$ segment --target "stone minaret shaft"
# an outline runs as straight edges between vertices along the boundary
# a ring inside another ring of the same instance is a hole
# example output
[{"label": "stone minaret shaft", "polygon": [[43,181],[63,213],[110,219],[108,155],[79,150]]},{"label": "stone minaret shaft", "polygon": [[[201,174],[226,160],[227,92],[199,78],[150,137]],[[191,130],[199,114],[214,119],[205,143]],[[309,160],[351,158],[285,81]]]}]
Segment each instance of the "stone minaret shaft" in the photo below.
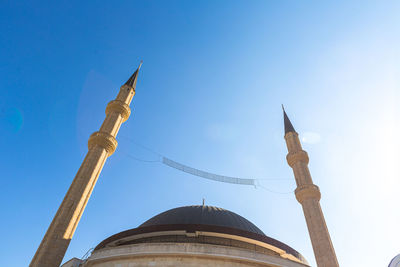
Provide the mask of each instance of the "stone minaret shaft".
[{"label": "stone minaret shaft", "polygon": [[106,160],[115,150],[117,146],[116,136],[122,123],[126,121],[130,115],[131,111],[129,106],[135,93],[137,78],[140,66],[126,83],[121,87],[116,99],[110,102],[106,108],[106,117],[99,131],[93,133],[90,137],[88,143],[88,152],[72,183],[63,200],[40,245],[34,256],[30,265],[32,267],[58,267],[61,263],[76,228],[92,192],[97,180]]},{"label": "stone minaret shaft", "polygon": [[309,159],[308,155],[302,148],[298,135],[284,110],[285,138],[288,150],[287,161],[289,165],[293,170],[297,186],[295,193],[296,198],[302,206],[306,221],[315,256],[318,267],[334,267],[339,266],[334,249],[319,202],[321,197],[321,194],[318,186],[314,185],[307,164],[308,166]]}]

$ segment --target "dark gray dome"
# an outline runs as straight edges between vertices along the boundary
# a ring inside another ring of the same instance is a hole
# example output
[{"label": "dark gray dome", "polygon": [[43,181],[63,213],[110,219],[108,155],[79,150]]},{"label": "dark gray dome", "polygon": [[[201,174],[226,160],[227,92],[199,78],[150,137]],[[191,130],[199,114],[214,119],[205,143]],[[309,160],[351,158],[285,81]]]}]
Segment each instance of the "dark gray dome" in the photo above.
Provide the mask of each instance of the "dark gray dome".
[{"label": "dark gray dome", "polygon": [[265,235],[259,228],[249,221],[236,213],[221,208],[210,206],[186,206],[172,209],[159,214],[146,221],[146,222],[139,226],[139,228],[144,227],[160,225],[176,225],[181,224],[209,225],[233,228],[258,234],[265,236]]},{"label": "dark gray dome", "polygon": [[[224,209],[211,206],[185,206],[166,211],[155,216],[148,220],[138,227],[121,232],[109,237],[96,246],[95,251],[101,249],[108,247],[114,247],[144,243],[164,243],[174,242],[181,243],[203,243],[226,246],[226,245],[248,249],[248,243],[256,246],[251,248],[263,251],[267,248],[259,244],[263,243],[278,248],[295,257],[302,262],[308,265],[302,255],[292,248],[285,244],[277,240],[267,236],[257,227],[252,223],[238,214]],[[243,237],[251,241],[241,241],[235,237]],[[223,234],[227,236],[212,236],[213,233]],[[213,238],[206,238],[208,232]],[[256,244],[250,240],[261,242]],[[236,240],[233,244],[229,239]]]}]

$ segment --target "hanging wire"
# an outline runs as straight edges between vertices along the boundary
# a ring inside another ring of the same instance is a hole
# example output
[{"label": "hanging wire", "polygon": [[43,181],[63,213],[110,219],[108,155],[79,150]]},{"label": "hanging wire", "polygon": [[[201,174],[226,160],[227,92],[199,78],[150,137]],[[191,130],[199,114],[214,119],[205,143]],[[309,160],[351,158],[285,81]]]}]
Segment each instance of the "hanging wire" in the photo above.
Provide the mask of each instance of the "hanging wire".
[{"label": "hanging wire", "polygon": [[128,137],[121,135],[121,137],[146,150],[152,153],[159,158],[156,160],[152,160],[142,159],[125,152],[121,152],[127,156],[127,157],[137,161],[148,163],[161,163],[165,165],[186,173],[203,178],[220,182],[236,184],[243,185],[253,185],[256,189],[260,188],[267,191],[271,193],[280,194],[292,194],[294,191],[286,192],[281,192],[270,189],[260,184],[260,181],[280,181],[291,180],[289,179],[270,178],[262,179],[253,179],[233,177],[226,176],[215,174],[190,167],[177,162],[168,158],[148,147],[135,141]]},{"label": "hanging wire", "polygon": [[285,192],[281,192],[273,190],[272,190],[264,186],[259,183],[257,183],[256,187],[258,187],[267,191],[271,193],[279,194],[284,195],[291,194],[294,192],[292,191]]},{"label": "hanging wire", "polygon": [[154,154],[155,154],[160,157],[163,157],[163,155],[144,145],[135,141],[132,139],[124,135],[120,135],[120,137],[121,137],[140,147]]},{"label": "hanging wire", "polygon": [[162,162],[159,159],[155,160],[147,160],[138,158],[130,154],[123,152],[122,152],[123,154],[129,158],[130,158],[137,161],[148,163],[157,163]]}]

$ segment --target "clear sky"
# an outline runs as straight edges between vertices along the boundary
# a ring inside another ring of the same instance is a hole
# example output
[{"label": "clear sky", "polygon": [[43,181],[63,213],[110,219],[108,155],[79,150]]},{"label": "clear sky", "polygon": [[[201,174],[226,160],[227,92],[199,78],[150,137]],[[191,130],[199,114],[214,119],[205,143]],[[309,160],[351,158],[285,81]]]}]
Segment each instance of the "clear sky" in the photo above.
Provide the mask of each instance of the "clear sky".
[{"label": "clear sky", "polygon": [[310,168],[314,181],[322,191],[321,204],[341,266],[386,266],[400,251],[400,199],[399,140],[400,51],[400,1],[124,1],[4,1],[0,2],[0,129],[1,133],[0,176],[2,219],[0,223],[0,266],[27,266],[33,256],[87,151],[87,138],[102,125],[106,104],[116,96],[120,86],[143,60],[131,117],[121,128],[116,152],[107,161],[64,259],[83,256],[87,251],[112,234],[136,227],[150,217],[174,207],[201,203],[204,197],[206,204],[229,209],[249,219],[267,234],[295,248],[315,267],[315,261],[302,210],[293,194],[276,194],[252,187],[224,184],[193,177],[157,163],[134,161],[131,156],[151,160],[158,158],[140,145],[147,146],[179,162],[210,172],[232,176],[280,179],[275,181],[263,181],[264,187],[281,192],[292,192],[295,188],[293,174],[285,159],[287,153],[283,137],[283,123],[281,107],[283,103],[310,156]]}]

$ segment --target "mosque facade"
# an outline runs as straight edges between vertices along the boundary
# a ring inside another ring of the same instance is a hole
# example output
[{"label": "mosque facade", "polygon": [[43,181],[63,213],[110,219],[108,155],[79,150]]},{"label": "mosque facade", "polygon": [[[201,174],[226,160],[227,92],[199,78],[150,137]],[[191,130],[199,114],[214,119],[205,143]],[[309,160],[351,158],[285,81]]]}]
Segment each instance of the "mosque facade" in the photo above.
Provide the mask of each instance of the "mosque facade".
[{"label": "mosque facade", "polygon": [[[155,216],[136,228],[118,233],[104,240],[95,248],[87,259],[72,258],[61,267],[123,267],[150,266],[191,267],[210,266],[223,267],[278,266],[291,267],[310,266],[301,254],[289,246],[264,234],[257,226],[236,213],[220,208],[202,205],[181,207],[172,209]],[[99,130],[91,135],[88,142],[88,152],[30,264],[31,267],[59,267],[106,160],[115,150],[117,146],[116,137],[121,126],[130,116],[131,111],[129,106],[134,96],[140,66],[121,88],[116,98],[107,105],[105,119]],[[293,171],[297,186],[295,193],[296,198],[302,206],[316,260],[318,267],[339,267],[319,201],[321,196],[318,186],[314,185],[307,165],[309,160],[307,153],[302,148],[298,135],[284,110],[285,138],[288,150],[287,161]]]},{"label": "mosque facade", "polygon": [[204,206],[190,206],[175,208],[162,213],[153,217],[136,228],[118,233],[106,239],[96,246],[90,257],[86,260],[73,259],[62,267],[88,266],[99,267],[113,266],[117,267],[162,266],[186,267],[213,266],[222,267],[271,266],[303,267],[309,265],[302,255],[287,245],[266,235],[252,223],[236,213],[221,208]]}]

